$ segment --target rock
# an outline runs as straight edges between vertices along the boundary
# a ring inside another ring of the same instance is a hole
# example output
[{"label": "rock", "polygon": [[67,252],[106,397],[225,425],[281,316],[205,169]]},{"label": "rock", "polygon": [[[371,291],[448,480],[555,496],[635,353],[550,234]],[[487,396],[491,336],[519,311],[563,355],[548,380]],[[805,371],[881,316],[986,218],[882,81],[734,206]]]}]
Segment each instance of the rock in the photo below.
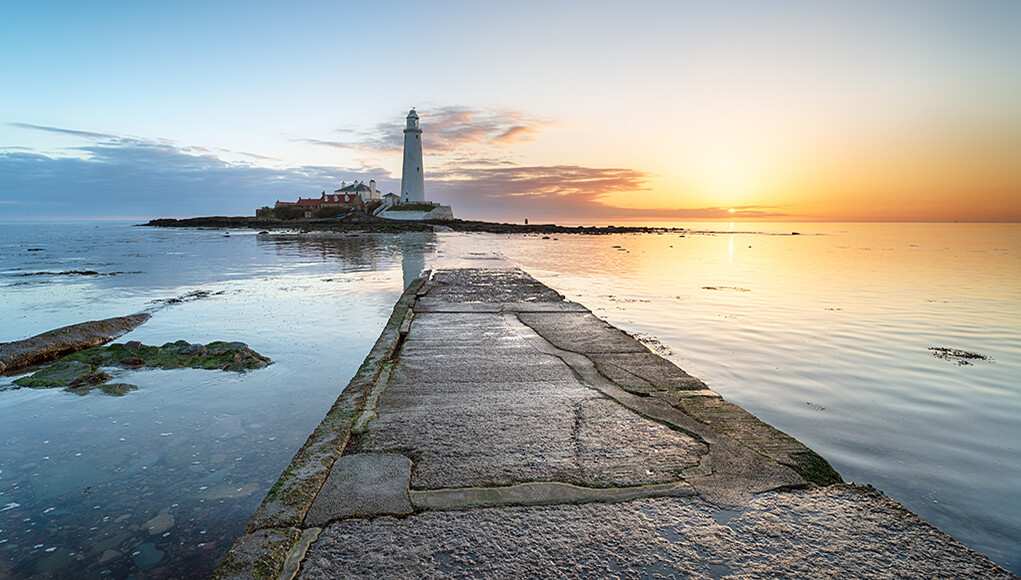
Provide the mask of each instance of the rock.
[{"label": "rock", "polygon": [[147,530],[150,535],[156,535],[164,532],[173,527],[175,521],[173,515],[168,512],[162,512],[142,525]]},{"label": "rock", "polygon": [[121,474],[122,479],[136,476],[147,470],[158,463],[161,455],[153,453],[136,461]]},{"label": "rock", "polygon": [[115,551],[114,549],[120,546],[123,542],[131,537],[131,534],[127,532],[123,532],[114,536],[107,538],[96,543],[91,547],[87,557],[93,557],[97,554],[107,551]]},{"label": "rock", "polygon": [[178,368],[217,369],[238,372],[265,367],[273,362],[269,359],[252,350],[244,342],[212,342],[207,345],[190,344],[182,339],[159,347],[145,345],[137,341],[91,348],[77,352],[29,376],[14,381],[20,387],[46,388],[67,387],[76,394],[83,395],[98,387],[106,394],[120,396],[138,388],[134,385],[123,383],[106,383],[113,377],[97,368],[117,366],[122,368],[135,369],[145,367],[171,369]]},{"label": "rock", "polygon": [[100,556],[99,561],[101,565],[119,558],[124,555],[120,552],[112,549],[108,549]]},{"label": "rock", "polygon": [[57,359],[64,355],[104,344],[126,333],[147,321],[152,315],[145,313],[139,313],[133,315],[83,323],[67,326],[53,330],[22,340],[0,344],[0,372],[7,372]]},{"label": "rock", "polygon": [[69,554],[69,550],[65,548],[58,548],[39,561],[33,568],[33,575],[44,576],[55,573],[69,566],[74,562],[74,558]]},{"label": "rock", "polygon": [[165,553],[154,546],[156,545],[150,542],[139,545],[132,554],[133,561],[140,570],[145,570],[154,566],[163,560]]},{"label": "rock", "polygon": [[78,389],[91,390],[92,387],[104,383],[112,378],[109,374],[101,371],[97,371],[74,380],[67,386],[72,389]]},{"label": "rock", "polygon": [[22,387],[41,388],[51,388],[68,386],[77,381],[81,381],[93,374],[95,368],[87,363],[76,361],[60,361],[27,377],[17,379],[14,383]]},{"label": "rock", "polygon": [[108,383],[100,386],[99,389],[105,394],[113,396],[122,396],[131,391],[139,389],[136,385],[124,383]]}]

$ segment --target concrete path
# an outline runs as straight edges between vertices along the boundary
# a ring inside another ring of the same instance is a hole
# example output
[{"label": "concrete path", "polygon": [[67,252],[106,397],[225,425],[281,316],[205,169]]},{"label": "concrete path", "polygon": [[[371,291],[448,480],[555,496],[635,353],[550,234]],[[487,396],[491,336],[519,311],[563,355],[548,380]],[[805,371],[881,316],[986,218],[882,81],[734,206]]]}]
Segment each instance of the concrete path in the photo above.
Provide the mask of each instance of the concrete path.
[{"label": "concrete path", "polygon": [[668,361],[519,270],[461,269],[442,271],[409,287],[365,364],[267,498],[217,573],[218,577],[387,578],[501,578],[517,576],[541,578],[906,577],[1013,578],[983,556],[964,547],[871,487],[845,484],[825,460],[789,436],[759,421]]}]

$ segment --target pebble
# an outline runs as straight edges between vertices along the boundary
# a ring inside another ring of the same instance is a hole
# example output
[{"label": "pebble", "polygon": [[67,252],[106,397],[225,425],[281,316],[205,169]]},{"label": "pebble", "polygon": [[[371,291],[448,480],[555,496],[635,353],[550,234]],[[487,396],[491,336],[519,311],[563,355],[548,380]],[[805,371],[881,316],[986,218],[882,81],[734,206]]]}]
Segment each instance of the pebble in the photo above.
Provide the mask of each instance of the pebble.
[{"label": "pebble", "polygon": [[154,566],[163,560],[165,553],[155,547],[154,543],[145,543],[138,546],[137,550],[132,553],[132,558],[136,566],[140,569],[145,570]]},{"label": "pebble", "polygon": [[142,527],[148,530],[149,535],[156,535],[164,532],[173,527],[175,521],[173,515],[168,512],[162,512],[145,523]]}]

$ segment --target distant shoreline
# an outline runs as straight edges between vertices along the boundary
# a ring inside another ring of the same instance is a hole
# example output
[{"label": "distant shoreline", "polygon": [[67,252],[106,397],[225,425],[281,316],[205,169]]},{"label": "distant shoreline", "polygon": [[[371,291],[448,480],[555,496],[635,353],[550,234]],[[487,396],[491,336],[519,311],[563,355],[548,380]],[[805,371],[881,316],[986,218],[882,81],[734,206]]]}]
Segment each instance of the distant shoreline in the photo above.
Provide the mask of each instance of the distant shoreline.
[{"label": "distant shoreline", "polygon": [[448,231],[489,233],[574,234],[602,235],[620,233],[682,233],[691,231],[685,228],[676,228],[641,226],[564,226],[553,224],[517,224],[462,220],[401,221],[364,216],[341,220],[331,219],[310,219],[283,220],[241,216],[208,216],[182,219],[164,218],[154,219],[143,225],[154,227],[198,228],[240,228],[270,230],[277,229],[312,231],[337,231],[394,233],[420,231]]}]

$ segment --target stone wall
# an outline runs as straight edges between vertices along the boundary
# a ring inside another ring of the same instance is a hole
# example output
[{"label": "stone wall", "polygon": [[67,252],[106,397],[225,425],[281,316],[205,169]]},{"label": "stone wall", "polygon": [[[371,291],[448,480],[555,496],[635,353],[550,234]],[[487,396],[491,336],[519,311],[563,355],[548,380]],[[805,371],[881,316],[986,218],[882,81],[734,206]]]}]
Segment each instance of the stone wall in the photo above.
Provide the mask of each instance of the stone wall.
[{"label": "stone wall", "polygon": [[411,221],[436,220],[454,220],[451,206],[443,205],[439,205],[429,211],[400,211],[388,209],[381,212],[375,215],[388,219]]}]

